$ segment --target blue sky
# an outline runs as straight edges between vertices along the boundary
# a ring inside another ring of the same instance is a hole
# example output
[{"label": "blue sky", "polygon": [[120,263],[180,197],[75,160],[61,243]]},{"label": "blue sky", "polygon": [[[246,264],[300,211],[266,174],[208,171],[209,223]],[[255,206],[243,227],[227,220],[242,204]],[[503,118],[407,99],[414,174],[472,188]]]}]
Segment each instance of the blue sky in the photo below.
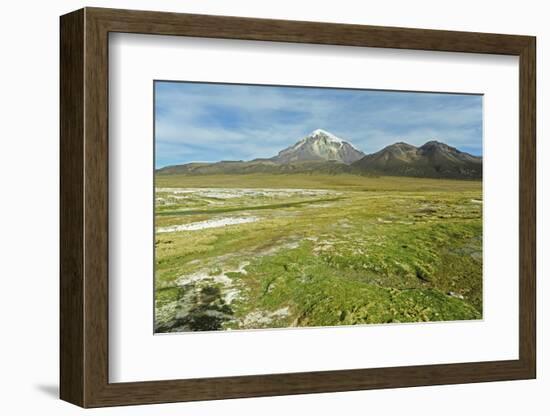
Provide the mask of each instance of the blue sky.
[{"label": "blue sky", "polygon": [[155,81],[155,137],[156,167],[199,161],[248,160],[260,157],[270,157],[319,128],[326,130],[349,142],[366,153],[372,153],[401,140],[417,146],[431,140],[438,140],[474,155],[482,155],[482,95],[472,95],[292,87],[196,83]]}]

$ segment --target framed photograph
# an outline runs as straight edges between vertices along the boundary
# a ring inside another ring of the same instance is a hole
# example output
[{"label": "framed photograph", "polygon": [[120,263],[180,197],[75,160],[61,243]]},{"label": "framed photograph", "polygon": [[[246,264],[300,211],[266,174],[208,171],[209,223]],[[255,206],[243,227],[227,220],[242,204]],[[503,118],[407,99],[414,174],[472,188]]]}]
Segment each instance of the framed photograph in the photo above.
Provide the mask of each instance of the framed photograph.
[{"label": "framed photograph", "polygon": [[535,286],[535,109],[535,37],[91,8],[61,16],[61,366],[60,398],[83,407],[92,407],[526,379],[536,377]]}]

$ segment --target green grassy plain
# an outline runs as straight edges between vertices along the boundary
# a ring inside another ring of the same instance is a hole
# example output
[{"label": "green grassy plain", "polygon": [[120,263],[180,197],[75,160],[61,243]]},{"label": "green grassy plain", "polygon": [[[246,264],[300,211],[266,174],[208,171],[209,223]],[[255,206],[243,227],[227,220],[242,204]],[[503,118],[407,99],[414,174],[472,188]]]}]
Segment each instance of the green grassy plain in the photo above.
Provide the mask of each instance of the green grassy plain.
[{"label": "green grassy plain", "polygon": [[[156,258],[156,332],[344,325],[478,319],[482,318],[482,190],[480,181],[468,181],[395,177],[368,177],[352,175],[156,175]],[[218,225],[227,220],[236,222],[225,226]]]}]

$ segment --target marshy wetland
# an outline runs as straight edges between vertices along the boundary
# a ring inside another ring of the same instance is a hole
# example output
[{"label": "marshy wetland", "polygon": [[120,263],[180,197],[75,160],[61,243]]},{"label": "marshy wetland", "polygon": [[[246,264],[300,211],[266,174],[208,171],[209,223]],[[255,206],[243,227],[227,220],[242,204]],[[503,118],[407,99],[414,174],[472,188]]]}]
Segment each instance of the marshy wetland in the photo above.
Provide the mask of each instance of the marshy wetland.
[{"label": "marshy wetland", "polygon": [[155,332],[173,332],[327,326],[482,319],[482,186],[479,180],[432,179],[407,177],[373,177],[357,175],[258,174],[156,175],[155,204]]}]

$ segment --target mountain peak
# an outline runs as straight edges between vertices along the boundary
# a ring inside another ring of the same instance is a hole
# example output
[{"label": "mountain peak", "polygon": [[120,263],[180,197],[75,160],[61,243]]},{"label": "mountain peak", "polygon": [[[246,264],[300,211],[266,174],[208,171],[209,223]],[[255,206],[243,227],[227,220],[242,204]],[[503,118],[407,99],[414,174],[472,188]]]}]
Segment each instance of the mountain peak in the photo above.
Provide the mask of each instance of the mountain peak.
[{"label": "mountain peak", "polygon": [[337,143],[342,144],[344,141],[335,135],[325,130],[321,129],[317,129],[310,133],[307,137],[317,138],[315,137],[325,137],[332,141]]},{"label": "mountain peak", "polygon": [[459,150],[445,143],[434,140],[430,140],[418,148],[419,152],[426,154],[433,153],[437,153],[449,155],[453,155],[462,154]]},{"label": "mountain peak", "polygon": [[345,144],[351,147],[357,151],[362,152],[350,142],[340,138],[332,133],[322,129],[316,129],[301,141],[312,140],[323,139],[330,142],[335,143],[341,146]]},{"label": "mountain peak", "polygon": [[416,149],[416,147],[408,143],[401,141],[387,146],[383,149]]},{"label": "mountain peak", "polygon": [[317,129],[291,146],[279,152],[279,154],[271,159],[274,163],[282,163],[312,161],[333,161],[346,164],[350,164],[362,158],[365,154],[357,149],[350,143],[323,129]]},{"label": "mountain peak", "polygon": [[450,146],[445,143],[435,140],[430,140],[422,145],[421,148],[436,147],[449,148],[452,146]]}]

